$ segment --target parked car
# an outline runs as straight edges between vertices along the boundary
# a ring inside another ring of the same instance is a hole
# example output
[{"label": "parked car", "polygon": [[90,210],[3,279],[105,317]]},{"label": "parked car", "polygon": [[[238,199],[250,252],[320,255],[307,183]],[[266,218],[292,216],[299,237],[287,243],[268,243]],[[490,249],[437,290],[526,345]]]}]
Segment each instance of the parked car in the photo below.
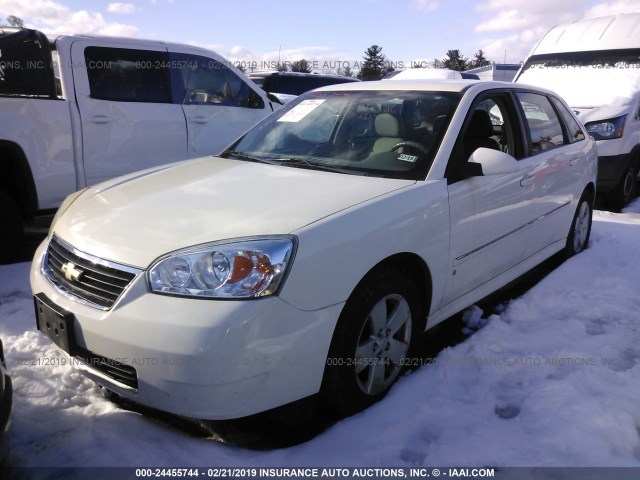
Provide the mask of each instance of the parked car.
[{"label": "parked car", "polygon": [[131,172],[192,157],[218,153],[250,127],[273,111],[273,105],[265,93],[222,57],[211,51],[191,46],[148,40],[81,35],[46,36],[37,30],[0,26],[0,231],[0,262],[9,260],[19,245],[24,222],[36,214],[57,208],[67,195],[88,185]]},{"label": "parked car", "polygon": [[613,209],[620,210],[635,196],[640,166],[640,38],[637,34],[640,24],[640,12],[585,19],[554,27],[548,31],[533,49],[516,78],[516,82],[548,87],[562,95],[585,125],[588,133],[596,139],[599,153],[599,162],[597,188]]},{"label": "parked car", "polygon": [[[408,365],[416,361],[414,350],[423,332],[517,278],[556,252],[578,253],[588,245],[597,165],[596,145],[560,98],[546,90],[509,83],[440,80],[354,83],[327,87],[306,93],[262,121],[220,155],[162,167],[112,180],[71,195],[62,205],[45,240],[35,254],[30,277],[37,308],[37,328],[71,356],[86,375],[115,393],[158,409],[193,417],[224,420],[253,414],[318,393],[334,408],[350,414],[381,398]],[[487,111],[496,111],[502,123],[493,125]],[[538,107],[532,118],[523,105]]]},{"label": "parked car", "polygon": [[13,391],[11,379],[7,372],[2,341],[0,339],[0,475],[4,475],[9,467],[10,441],[11,424],[12,404]]},{"label": "parked car", "polygon": [[338,75],[296,72],[289,72],[268,71],[264,72],[259,72],[249,73],[248,77],[265,91],[274,95],[283,103],[287,103],[301,94],[314,89],[330,85],[361,81],[356,78]]}]

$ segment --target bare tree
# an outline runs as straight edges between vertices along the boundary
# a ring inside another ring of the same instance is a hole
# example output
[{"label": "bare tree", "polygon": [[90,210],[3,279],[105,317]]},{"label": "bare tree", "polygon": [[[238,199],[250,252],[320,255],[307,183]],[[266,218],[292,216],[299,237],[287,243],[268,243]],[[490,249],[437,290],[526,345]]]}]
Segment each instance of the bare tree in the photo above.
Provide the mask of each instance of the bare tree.
[{"label": "bare tree", "polygon": [[12,15],[11,15],[7,17],[8,24],[15,27],[23,28],[24,26],[24,21],[20,18],[16,16]]}]

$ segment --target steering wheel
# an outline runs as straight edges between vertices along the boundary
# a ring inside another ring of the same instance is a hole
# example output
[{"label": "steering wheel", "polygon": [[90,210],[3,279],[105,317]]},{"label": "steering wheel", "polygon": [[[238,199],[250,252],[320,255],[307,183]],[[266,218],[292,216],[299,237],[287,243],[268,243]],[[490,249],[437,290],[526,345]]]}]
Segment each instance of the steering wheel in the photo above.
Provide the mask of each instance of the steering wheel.
[{"label": "steering wheel", "polygon": [[409,149],[409,150],[413,149],[415,153],[416,150],[425,155],[428,155],[430,152],[425,146],[418,142],[414,141],[403,141],[394,145],[391,149],[392,152],[404,147]]}]

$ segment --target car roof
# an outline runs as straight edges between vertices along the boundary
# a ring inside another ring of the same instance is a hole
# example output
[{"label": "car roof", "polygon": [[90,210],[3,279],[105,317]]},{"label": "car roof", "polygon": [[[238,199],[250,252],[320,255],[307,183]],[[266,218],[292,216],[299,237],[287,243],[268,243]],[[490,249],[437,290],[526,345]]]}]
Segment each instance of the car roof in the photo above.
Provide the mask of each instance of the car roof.
[{"label": "car roof", "polygon": [[283,72],[275,71],[270,71],[264,72],[252,72],[245,74],[251,78],[262,78],[270,76],[283,76],[313,78],[337,79],[344,80],[347,82],[356,82],[360,81],[359,79],[335,74],[328,74],[309,72],[295,72],[287,71]]},{"label": "car roof", "polygon": [[168,41],[120,36],[92,34],[52,34],[44,33],[52,45],[62,41],[71,42],[78,40],[92,40],[99,41],[103,47],[105,45],[116,48],[124,44],[125,48],[132,46],[136,46],[142,49],[152,47],[171,50],[178,49],[186,49],[190,50],[194,53],[198,52],[204,55],[213,56],[217,57],[228,68],[231,64],[222,56],[213,50],[184,43],[170,42]]},{"label": "car roof", "polygon": [[497,88],[502,89],[507,88],[514,89],[531,89],[539,91],[545,91],[538,87],[516,84],[509,82],[469,80],[462,79],[458,80],[438,79],[423,79],[421,80],[397,80],[391,81],[387,80],[360,82],[332,85],[316,89],[319,91],[363,91],[367,90],[394,91],[430,91],[453,92],[462,92],[475,87],[479,90],[484,90]]}]

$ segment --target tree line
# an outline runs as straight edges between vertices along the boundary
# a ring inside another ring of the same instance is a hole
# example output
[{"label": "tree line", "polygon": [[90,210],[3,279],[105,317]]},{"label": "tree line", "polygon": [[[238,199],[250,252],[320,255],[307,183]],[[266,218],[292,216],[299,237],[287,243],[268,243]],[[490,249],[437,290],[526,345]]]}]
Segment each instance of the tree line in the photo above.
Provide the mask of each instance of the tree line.
[{"label": "tree line", "polygon": [[[382,52],[382,47],[377,45],[373,45],[366,49],[360,69],[356,76],[362,80],[379,80],[385,75],[395,70]],[[434,68],[439,68],[460,71],[490,65],[490,60],[486,58],[484,50],[480,49],[475,53],[473,59],[466,59],[459,50],[453,49],[446,52],[446,57],[434,60],[432,64]],[[282,72],[287,71],[308,73],[312,72],[311,63],[305,59],[300,59],[289,64],[279,63],[277,69]],[[345,76],[351,77],[355,74],[348,65],[343,70],[336,73]],[[428,66],[423,63],[412,63],[412,68],[424,68]]]}]

